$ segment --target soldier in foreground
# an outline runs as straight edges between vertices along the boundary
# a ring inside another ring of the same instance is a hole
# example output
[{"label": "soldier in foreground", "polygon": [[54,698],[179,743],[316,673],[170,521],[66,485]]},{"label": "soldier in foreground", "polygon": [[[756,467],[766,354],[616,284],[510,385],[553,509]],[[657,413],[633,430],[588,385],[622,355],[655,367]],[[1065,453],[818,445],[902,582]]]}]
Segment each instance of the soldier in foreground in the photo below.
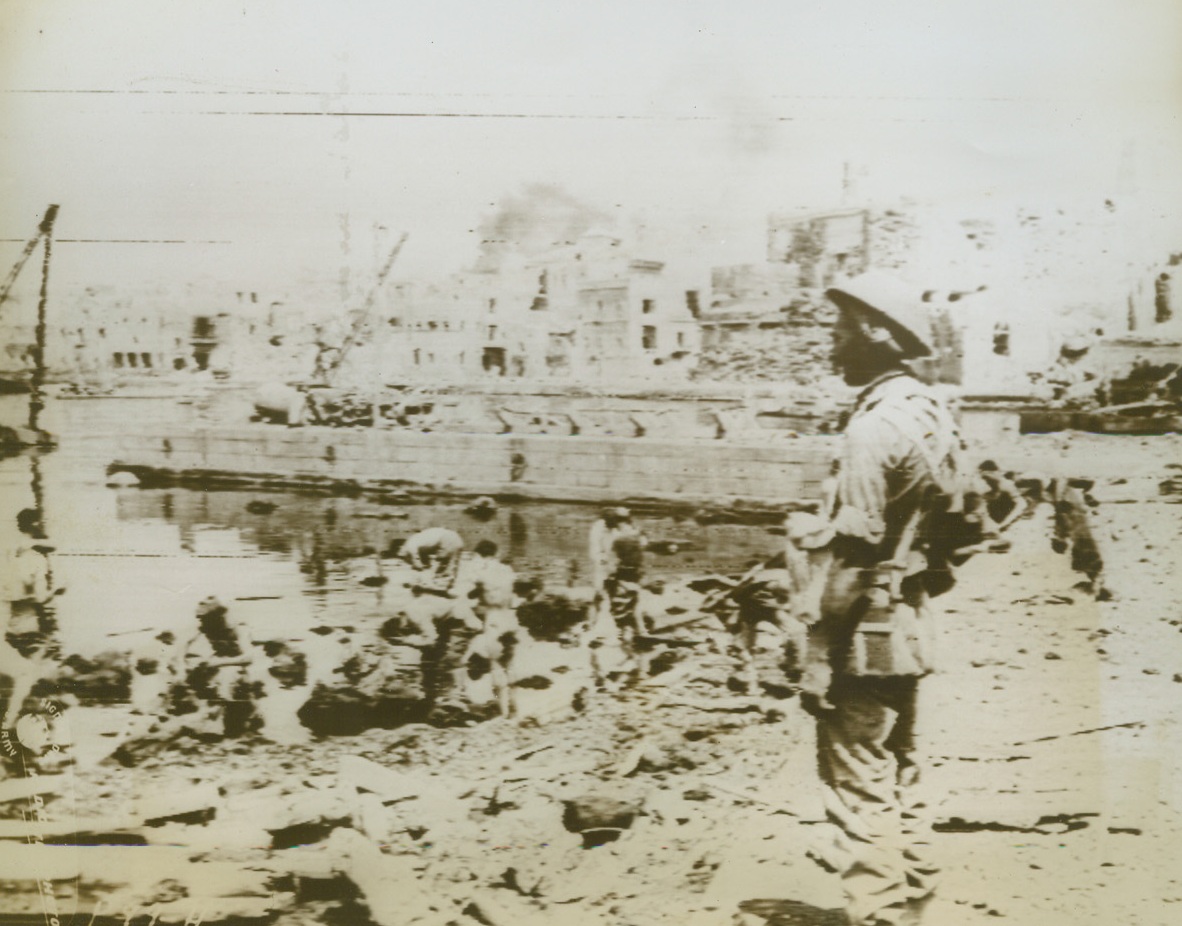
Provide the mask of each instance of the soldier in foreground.
[{"label": "soldier in foreground", "polygon": [[824,856],[843,878],[849,922],[858,926],[895,926],[919,923],[935,889],[936,869],[923,855],[911,827],[910,794],[918,778],[914,736],[919,682],[933,670],[931,596],[951,588],[950,558],[978,538],[967,536],[962,497],[967,478],[959,457],[961,443],[952,416],[940,397],[911,373],[907,361],[931,354],[930,331],[918,299],[894,281],[867,274],[826,293],[840,310],[834,330],[833,363],[848,385],[862,388],[847,423],[827,534],[832,563],[820,602],[819,619],[810,630],[810,646],[823,645],[829,672],[814,673],[815,687],[802,693],[802,700],[817,720],[818,762],[828,817],[840,831],[834,851]]}]

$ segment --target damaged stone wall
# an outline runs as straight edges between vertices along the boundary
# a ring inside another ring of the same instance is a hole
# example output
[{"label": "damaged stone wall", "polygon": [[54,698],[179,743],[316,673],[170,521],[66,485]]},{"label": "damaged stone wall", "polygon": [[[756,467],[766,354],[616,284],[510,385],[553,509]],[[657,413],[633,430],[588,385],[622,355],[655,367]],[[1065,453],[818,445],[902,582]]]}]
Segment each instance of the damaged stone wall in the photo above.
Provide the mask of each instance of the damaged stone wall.
[{"label": "damaged stone wall", "polygon": [[834,373],[830,362],[831,330],[836,313],[820,291],[809,291],[800,294],[776,313],[764,313],[758,316],[723,316],[703,320],[703,349],[695,376],[697,381],[746,382],[780,382],[816,386]]}]

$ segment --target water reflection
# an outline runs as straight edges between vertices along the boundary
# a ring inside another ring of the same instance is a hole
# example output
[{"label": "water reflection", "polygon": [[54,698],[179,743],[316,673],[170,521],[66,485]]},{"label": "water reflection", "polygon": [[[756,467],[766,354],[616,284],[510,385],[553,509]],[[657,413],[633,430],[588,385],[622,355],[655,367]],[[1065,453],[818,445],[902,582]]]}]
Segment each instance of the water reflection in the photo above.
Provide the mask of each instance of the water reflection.
[{"label": "water reflection", "polygon": [[[552,583],[565,583],[585,573],[586,537],[599,512],[594,506],[545,503],[519,503],[503,507],[490,517],[474,518],[463,501],[393,506],[367,499],[317,497],[294,494],[172,489],[114,489],[117,519],[126,522],[163,522],[177,526],[182,543],[191,547],[195,533],[211,528],[235,531],[245,546],[261,553],[294,558],[317,589],[329,582],[330,564],[372,555],[426,527],[443,526],[461,533],[470,548],[484,538],[496,542],[506,561],[520,572],[535,574]],[[650,570],[662,574],[743,568],[751,559],[773,550],[777,540],[763,527],[727,524],[700,524],[688,517],[638,516],[638,524],[650,538],[682,541],[687,548],[674,554],[652,558]]]}]

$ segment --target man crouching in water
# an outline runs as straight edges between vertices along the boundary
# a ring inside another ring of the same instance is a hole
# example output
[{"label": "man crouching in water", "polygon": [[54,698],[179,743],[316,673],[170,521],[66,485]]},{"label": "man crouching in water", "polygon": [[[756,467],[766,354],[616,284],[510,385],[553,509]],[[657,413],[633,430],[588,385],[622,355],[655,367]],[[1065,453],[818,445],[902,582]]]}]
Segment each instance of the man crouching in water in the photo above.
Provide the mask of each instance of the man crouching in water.
[{"label": "man crouching in water", "polygon": [[801,700],[816,718],[819,770],[827,814],[838,830],[837,844],[824,858],[843,878],[849,922],[855,926],[896,926],[920,923],[935,889],[937,870],[923,854],[912,827],[913,790],[918,778],[914,739],[919,681],[933,670],[931,596],[950,589],[949,557],[976,538],[963,536],[962,493],[967,478],[959,458],[961,444],[954,420],[942,399],[913,375],[906,362],[931,354],[930,327],[917,296],[903,290],[897,282],[868,274],[826,294],[840,310],[834,330],[833,363],[848,385],[862,387],[846,426],[827,534],[832,561],[816,621],[808,633],[814,658],[826,662],[825,671],[810,673]]},{"label": "man crouching in water", "polygon": [[176,675],[185,681],[177,695],[181,703],[174,703],[174,711],[180,715],[198,712],[203,706],[210,719],[220,724],[224,737],[232,738],[256,731],[261,724],[254,703],[261,694],[261,686],[250,671],[256,660],[251,639],[245,626],[229,617],[227,608],[215,598],[209,596],[199,604],[197,612],[198,631],[176,649]]}]

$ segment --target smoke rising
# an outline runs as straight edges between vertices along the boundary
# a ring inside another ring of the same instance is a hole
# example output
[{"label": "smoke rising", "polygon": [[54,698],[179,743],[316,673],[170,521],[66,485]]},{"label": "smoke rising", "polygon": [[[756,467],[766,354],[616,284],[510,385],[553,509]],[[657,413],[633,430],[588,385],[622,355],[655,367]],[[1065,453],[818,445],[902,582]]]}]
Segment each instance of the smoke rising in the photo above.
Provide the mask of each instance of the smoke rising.
[{"label": "smoke rising", "polygon": [[519,193],[504,198],[496,212],[485,217],[479,226],[482,252],[487,253],[507,247],[527,255],[540,253],[557,244],[573,243],[597,226],[610,227],[615,224],[611,216],[580,201],[558,186],[546,184],[530,184]]}]

